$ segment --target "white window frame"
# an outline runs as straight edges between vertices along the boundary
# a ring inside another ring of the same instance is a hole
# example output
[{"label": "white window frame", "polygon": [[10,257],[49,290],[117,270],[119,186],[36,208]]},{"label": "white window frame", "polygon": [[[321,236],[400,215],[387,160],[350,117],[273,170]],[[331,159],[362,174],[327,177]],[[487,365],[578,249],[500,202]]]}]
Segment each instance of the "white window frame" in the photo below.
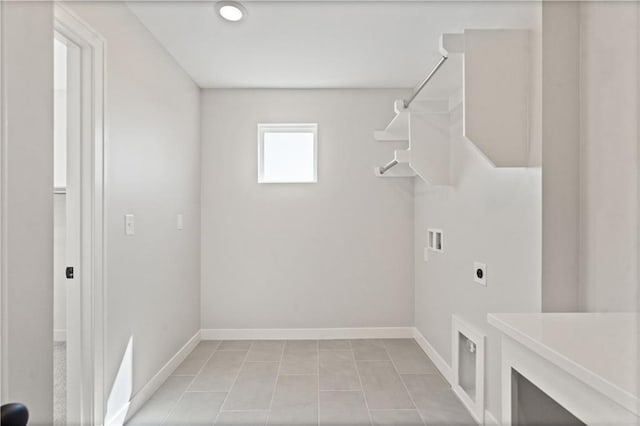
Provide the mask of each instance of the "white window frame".
[{"label": "white window frame", "polygon": [[[318,123],[258,123],[258,183],[318,183]],[[309,181],[275,181],[265,180],[264,173],[264,134],[269,132],[284,133],[309,133],[313,134],[313,141],[314,145],[313,150],[314,159],[313,170],[313,180]]]}]

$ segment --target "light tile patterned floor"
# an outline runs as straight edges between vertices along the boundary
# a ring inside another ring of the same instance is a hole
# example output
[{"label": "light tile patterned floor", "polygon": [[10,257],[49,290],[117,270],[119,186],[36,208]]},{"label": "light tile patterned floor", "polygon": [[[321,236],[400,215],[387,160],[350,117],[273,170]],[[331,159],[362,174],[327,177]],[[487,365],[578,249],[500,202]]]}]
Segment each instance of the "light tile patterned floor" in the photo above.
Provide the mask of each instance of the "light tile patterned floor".
[{"label": "light tile patterned floor", "polygon": [[202,341],[172,375],[127,425],[299,425],[471,425],[475,423],[431,362],[412,339],[387,339],[383,340],[272,341]]}]

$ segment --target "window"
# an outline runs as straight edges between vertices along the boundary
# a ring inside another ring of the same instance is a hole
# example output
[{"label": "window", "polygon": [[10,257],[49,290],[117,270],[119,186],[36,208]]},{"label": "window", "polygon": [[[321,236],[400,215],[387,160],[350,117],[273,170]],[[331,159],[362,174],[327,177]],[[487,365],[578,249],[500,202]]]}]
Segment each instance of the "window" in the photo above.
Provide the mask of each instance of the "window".
[{"label": "window", "polygon": [[317,183],[317,124],[258,124],[258,183]]}]

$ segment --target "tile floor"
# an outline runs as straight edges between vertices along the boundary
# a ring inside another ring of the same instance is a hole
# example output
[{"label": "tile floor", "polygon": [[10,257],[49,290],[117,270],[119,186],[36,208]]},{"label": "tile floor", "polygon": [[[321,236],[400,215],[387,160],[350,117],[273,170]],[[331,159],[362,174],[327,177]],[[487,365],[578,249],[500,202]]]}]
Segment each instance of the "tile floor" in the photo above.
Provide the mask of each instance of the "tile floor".
[{"label": "tile floor", "polygon": [[202,341],[173,374],[131,420],[128,425],[371,425],[471,425],[475,423],[431,362],[412,339],[389,339],[383,340],[260,341]]},{"label": "tile floor", "polygon": [[66,342],[54,342],[53,345],[54,350],[53,355],[54,364],[53,368],[54,374],[54,386],[53,393],[54,397],[53,404],[53,426],[66,425],[66,398],[67,394],[66,383]]}]

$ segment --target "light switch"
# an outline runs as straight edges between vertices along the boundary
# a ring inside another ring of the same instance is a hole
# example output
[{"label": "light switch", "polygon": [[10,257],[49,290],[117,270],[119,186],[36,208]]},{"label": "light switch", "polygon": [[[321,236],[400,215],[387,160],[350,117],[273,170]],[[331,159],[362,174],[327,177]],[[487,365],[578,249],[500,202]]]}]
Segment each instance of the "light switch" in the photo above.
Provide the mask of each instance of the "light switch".
[{"label": "light switch", "polygon": [[441,230],[433,229],[427,229],[427,244],[429,249],[433,251],[443,253],[443,233]]},{"label": "light switch", "polygon": [[424,262],[428,262],[428,258],[429,256],[428,251],[429,253],[429,248],[424,248],[423,258]]},{"label": "light switch", "polygon": [[132,214],[126,214],[125,217],[125,235],[130,236],[135,234],[135,224],[134,215]]},{"label": "light switch", "polygon": [[184,225],[183,214],[178,214],[177,217],[177,228],[178,230],[182,230],[184,229]]}]

